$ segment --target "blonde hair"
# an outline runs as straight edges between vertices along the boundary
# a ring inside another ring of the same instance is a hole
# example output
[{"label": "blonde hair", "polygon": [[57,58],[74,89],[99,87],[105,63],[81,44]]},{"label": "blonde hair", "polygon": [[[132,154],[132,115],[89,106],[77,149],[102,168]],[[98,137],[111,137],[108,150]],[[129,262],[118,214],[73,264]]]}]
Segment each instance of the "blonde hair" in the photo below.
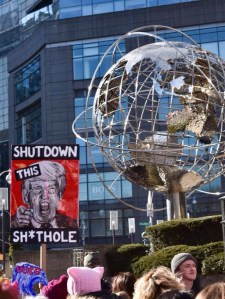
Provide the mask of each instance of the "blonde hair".
[{"label": "blonde hair", "polygon": [[9,286],[11,283],[10,279],[6,277],[2,276],[1,278],[0,276],[0,285],[4,284],[6,281]]},{"label": "blonde hair", "polygon": [[144,275],[139,279],[138,279],[135,285],[134,294],[133,299],[154,299],[156,298],[161,294],[167,291],[173,290],[184,291],[185,287],[175,275],[171,272],[169,268],[162,266],[161,266],[151,270],[146,274]]},{"label": "blonde hair", "polygon": [[211,284],[207,286],[201,291],[200,291],[196,297],[196,299],[225,299],[225,283],[223,282],[218,282]]}]

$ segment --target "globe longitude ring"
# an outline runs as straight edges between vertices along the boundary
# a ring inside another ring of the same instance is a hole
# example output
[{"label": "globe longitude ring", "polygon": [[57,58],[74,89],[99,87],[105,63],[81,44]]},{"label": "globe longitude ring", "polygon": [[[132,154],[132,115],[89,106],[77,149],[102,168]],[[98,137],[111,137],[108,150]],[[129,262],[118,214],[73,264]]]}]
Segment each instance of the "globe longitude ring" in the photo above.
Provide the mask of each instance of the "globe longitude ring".
[{"label": "globe longitude ring", "polygon": [[[165,193],[188,192],[203,184],[208,183],[223,173],[224,149],[224,118],[225,62],[214,54],[201,48],[189,37],[180,31],[169,27],[160,26],[147,26],[133,30],[117,40],[104,54],[94,74],[89,87],[85,111],[73,122],[73,130],[76,136],[84,140],[89,146],[96,145],[113,168],[130,181],[146,189]],[[108,63],[108,70],[100,81],[98,77],[99,70]],[[77,119],[84,119],[85,133],[79,128]],[[90,111],[92,115],[92,128],[90,128]],[[95,142],[91,141],[90,136],[95,135]]]}]

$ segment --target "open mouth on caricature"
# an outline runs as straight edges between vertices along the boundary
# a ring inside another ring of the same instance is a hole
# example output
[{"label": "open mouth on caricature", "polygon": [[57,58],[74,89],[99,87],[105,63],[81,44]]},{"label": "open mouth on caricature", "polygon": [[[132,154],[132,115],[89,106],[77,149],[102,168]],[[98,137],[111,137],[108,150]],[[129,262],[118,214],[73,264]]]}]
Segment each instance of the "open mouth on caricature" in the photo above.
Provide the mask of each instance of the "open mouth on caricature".
[{"label": "open mouth on caricature", "polygon": [[40,207],[40,214],[43,216],[47,216],[49,213],[49,207],[50,209],[49,204],[48,202],[41,202]]}]

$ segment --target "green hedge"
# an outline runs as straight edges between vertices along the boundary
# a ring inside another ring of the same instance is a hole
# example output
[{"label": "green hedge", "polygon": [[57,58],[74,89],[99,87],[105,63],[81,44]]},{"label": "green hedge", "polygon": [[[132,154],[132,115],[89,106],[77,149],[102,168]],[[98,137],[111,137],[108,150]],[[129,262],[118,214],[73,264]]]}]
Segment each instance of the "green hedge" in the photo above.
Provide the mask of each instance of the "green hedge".
[{"label": "green hedge", "polygon": [[223,240],[221,220],[221,216],[210,216],[208,217],[197,218],[181,219],[177,219],[165,222],[155,225],[146,228],[145,232],[147,237],[151,240],[154,250],[155,251],[162,249],[166,247],[176,245],[183,244],[191,246],[206,244],[208,243],[221,241]]},{"label": "green hedge", "polygon": [[[183,245],[171,246],[150,254],[148,256],[144,256],[133,262],[131,266],[132,272],[139,276],[147,272],[151,269],[161,265],[165,266],[170,268],[170,264],[171,260],[175,254],[182,252],[188,252],[192,254],[196,258],[197,262],[197,269],[199,274],[223,273],[223,250],[224,252],[223,242],[217,242],[213,243],[207,244],[200,246],[193,246]],[[212,267],[213,261],[214,256],[214,263],[216,260],[215,267]],[[218,271],[216,270],[219,266]]]},{"label": "green hedge", "polygon": [[106,252],[105,257],[106,262],[108,271],[108,275],[113,276],[120,272],[128,271],[132,271],[131,266],[131,264],[146,254],[146,248],[147,247],[142,244],[128,244],[116,247],[115,247]]},{"label": "green hedge", "polygon": [[220,252],[218,253],[208,257],[203,260],[202,265],[202,273],[205,274],[223,274],[225,271],[225,267],[224,262],[225,264],[224,257],[224,252]]},{"label": "green hedge", "polygon": [[112,276],[116,275],[119,271],[133,271],[138,277],[152,268],[162,265],[170,268],[170,263],[173,256],[178,253],[183,252],[189,252],[195,257],[198,263],[198,273],[207,274],[224,273],[224,253],[223,238],[221,220],[221,216],[209,216],[211,217],[206,217],[191,219],[179,219],[168,221],[146,228],[145,232],[147,236],[153,244],[154,252],[149,255],[146,255],[146,247],[141,244],[129,244],[115,247],[108,251],[105,256],[109,275]]}]

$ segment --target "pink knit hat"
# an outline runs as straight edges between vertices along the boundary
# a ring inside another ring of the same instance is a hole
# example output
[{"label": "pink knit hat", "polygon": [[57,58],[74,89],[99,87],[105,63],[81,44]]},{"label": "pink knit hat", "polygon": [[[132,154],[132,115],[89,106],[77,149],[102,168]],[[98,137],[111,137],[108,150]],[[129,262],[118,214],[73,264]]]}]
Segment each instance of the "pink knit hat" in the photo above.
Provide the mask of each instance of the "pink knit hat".
[{"label": "pink knit hat", "polygon": [[101,280],[103,276],[104,271],[104,267],[97,267],[90,269],[92,268],[84,267],[72,267],[67,269],[67,272],[69,276],[67,284],[67,289],[69,294],[72,295],[77,294],[81,295],[99,291],[101,290]]},{"label": "pink knit hat", "polygon": [[67,288],[67,282],[68,278],[66,275],[62,275],[58,280],[52,280],[48,282],[48,284],[41,289],[41,293],[46,296],[50,299],[66,299],[67,295],[68,295]]}]

